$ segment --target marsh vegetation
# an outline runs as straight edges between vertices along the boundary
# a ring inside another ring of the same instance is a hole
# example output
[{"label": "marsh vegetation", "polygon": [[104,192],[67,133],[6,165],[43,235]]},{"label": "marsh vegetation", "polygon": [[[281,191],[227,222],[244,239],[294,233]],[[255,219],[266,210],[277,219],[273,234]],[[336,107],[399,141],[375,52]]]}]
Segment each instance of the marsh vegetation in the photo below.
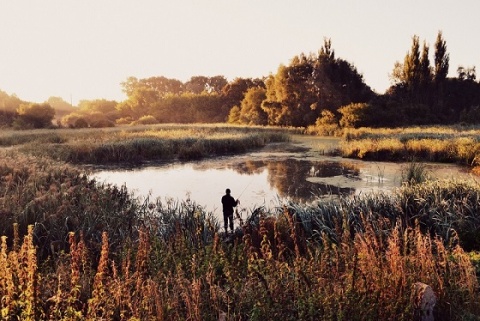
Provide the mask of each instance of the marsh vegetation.
[{"label": "marsh vegetation", "polygon": [[[366,194],[324,201],[310,206],[288,203],[273,209],[258,208],[248,214],[233,236],[224,239],[218,220],[194,201],[140,200],[124,188],[94,181],[81,167],[54,159],[39,151],[58,148],[63,145],[90,144],[101,146],[123,141],[148,138],[159,142],[182,139],[181,135],[200,137],[203,131],[206,140],[232,138],[231,145],[242,141],[243,137],[258,137],[245,143],[246,148],[288,138],[288,134],[280,130],[229,128],[179,128],[169,126],[165,129],[137,128],[130,132],[116,129],[102,130],[26,133],[21,143],[12,143],[17,137],[2,133],[2,145],[11,147],[2,151],[0,198],[1,216],[0,287],[2,320],[94,320],[98,319],[123,320],[216,320],[223,314],[229,320],[261,320],[277,318],[288,320],[358,320],[383,319],[412,320],[418,313],[413,298],[413,283],[421,281],[432,286],[438,299],[434,314],[437,320],[472,320],[480,313],[477,271],[480,243],[480,187],[474,183],[446,181],[420,182],[416,179],[392,193]],[[244,151],[222,149],[220,153]],[[157,160],[146,157],[141,160]]]},{"label": "marsh vegetation", "polygon": [[228,154],[241,153],[264,146],[269,143],[288,140],[288,130],[218,125],[183,125],[150,125],[152,126],[120,127],[104,129],[82,129],[40,130],[20,132],[16,131],[6,131],[0,133],[0,146],[10,147],[15,146],[28,155],[47,157],[64,162],[79,164],[124,164],[137,165],[143,162],[150,162],[166,160],[192,160]]}]

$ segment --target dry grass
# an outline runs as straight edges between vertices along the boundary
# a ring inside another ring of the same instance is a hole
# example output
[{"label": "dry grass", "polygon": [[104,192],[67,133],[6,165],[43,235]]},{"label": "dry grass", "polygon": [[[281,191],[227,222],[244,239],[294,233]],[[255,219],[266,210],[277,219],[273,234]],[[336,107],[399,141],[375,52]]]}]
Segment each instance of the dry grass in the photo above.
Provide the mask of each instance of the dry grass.
[{"label": "dry grass", "polygon": [[185,160],[197,159],[219,155],[241,153],[264,146],[269,142],[288,141],[291,129],[210,125],[162,125],[148,126],[110,128],[106,129],[68,129],[15,132],[6,132],[0,133],[0,145],[7,146],[17,146],[22,152],[36,156],[49,157],[54,159],[71,163],[78,163],[101,164],[122,163],[137,164],[146,161],[153,161],[168,160],[177,158]]},{"label": "dry grass", "polygon": [[[86,239],[86,231],[80,229],[60,236],[67,239],[67,247],[49,256],[39,255],[41,250],[34,226],[24,229],[24,220],[13,226],[9,244],[3,236],[0,246],[0,304],[2,319],[13,320],[217,320],[221,313],[229,320],[263,320],[280,318],[286,320],[413,320],[417,312],[413,298],[413,284],[420,281],[429,284],[434,290],[438,300],[435,310],[435,320],[464,320],[480,313],[478,283],[470,255],[464,251],[465,246],[480,248],[478,208],[480,204],[480,188],[471,185],[439,182],[406,186],[395,195],[367,195],[308,207],[291,204],[271,213],[256,210],[232,239],[227,242],[219,233],[220,227],[213,217],[192,202],[146,202],[136,208],[132,227],[135,232],[119,239],[107,221],[108,233],[102,227],[92,226],[102,236],[98,246]],[[37,191],[41,190],[41,172],[35,172]],[[94,199],[79,199],[79,207],[86,201],[95,209]],[[30,184],[16,184],[19,195]],[[56,164],[44,165],[54,173]],[[21,176],[25,182],[31,182],[33,177]],[[56,195],[53,187],[44,193]],[[38,207],[36,211],[41,214],[46,207]],[[45,224],[37,214],[37,224]]]},{"label": "dry grass", "polygon": [[476,167],[480,156],[480,130],[476,128],[448,127],[414,127],[410,128],[382,129],[361,128],[356,130],[353,129],[345,130],[340,148],[342,156],[349,157],[367,159],[398,161],[402,161],[414,159],[420,161],[446,162],[463,164],[474,168]]},{"label": "dry grass", "polygon": [[[413,298],[413,283],[420,281],[432,286],[438,299],[436,320],[460,320],[467,315],[479,312],[476,276],[468,255],[458,246],[446,247],[442,241],[424,234],[418,227],[402,228],[397,225],[386,235],[378,235],[377,225],[364,221],[365,231],[351,236],[348,231],[342,231],[338,243],[323,234],[321,246],[310,246],[302,240],[303,231],[293,220],[290,214],[285,213],[282,219],[260,218],[258,229],[252,230],[231,245],[220,242],[218,233],[213,243],[201,248],[193,249],[182,235],[171,236],[179,250],[172,249],[167,243],[158,243],[154,235],[145,231],[141,232],[139,240],[121,260],[116,261],[109,259],[107,234],[103,234],[102,253],[97,262],[87,261],[82,241],[77,242],[70,238],[71,252],[56,263],[56,269],[50,272],[37,269],[31,228],[20,248],[8,250],[3,239],[2,243],[0,272],[2,303],[2,318],[7,320],[19,317],[24,320],[216,320],[222,311],[229,320],[262,320],[280,318],[287,320],[364,320],[379,319],[412,320],[416,312]],[[252,240],[260,236],[260,244]]]},{"label": "dry grass", "polygon": [[438,299],[434,312],[436,320],[474,320],[480,313],[480,298],[475,266],[476,256],[465,252],[480,249],[480,186],[460,182],[434,182],[406,185],[392,195],[374,194],[323,202],[314,206],[287,205],[268,214],[261,209],[255,210],[232,238],[226,239],[219,232],[220,228],[214,217],[192,202],[152,201],[138,202],[125,190],[97,184],[76,168],[44,158],[26,156],[13,151],[2,152],[0,164],[0,214],[2,219],[0,251],[0,311],[2,320],[217,320],[221,314],[228,320],[414,320],[418,314],[414,301],[413,285],[417,282],[429,283]]}]

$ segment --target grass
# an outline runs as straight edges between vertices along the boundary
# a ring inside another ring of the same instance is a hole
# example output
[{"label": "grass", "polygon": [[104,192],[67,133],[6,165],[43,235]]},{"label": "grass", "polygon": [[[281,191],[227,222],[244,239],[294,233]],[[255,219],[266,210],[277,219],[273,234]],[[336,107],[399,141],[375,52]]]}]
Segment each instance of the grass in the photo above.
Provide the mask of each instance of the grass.
[{"label": "grass", "polygon": [[424,183],[430,180],[429,174],[425,164],[417,162],[413,159],[409,164],[403,167],[401,175],[402,177],[402,182],[411,185],[419,184]]},{"label": "grass", "polygon": [[201,207],[189,201],[137,200],[125,190],[94,182],[76,168],[45,158],[36,158],[9,151],[2,155],[0,194],[3,223],[0,250],[0,311],[4,320],[149,320],[217,320],[222,313],[229,320],[260,320],[280,318],[287,320],[364,320],[379,319],[412,320],[418,312],[413,300],[413,284],[423,282],[433,287],[438,299],[434,314],[437,320],[462,320],[480,314],[475,255],[469,255],[466,250],[480,250],[480,186],[458,182],[432,182],[404,186],[392,195],[374,194],[323,202],[315,206],[288,204],[270,212],[256,209],[231,239],[223,239],[218,221]]},{"label": "grass", "polygon": [[289,140],[289,133],[293,130],[273,128],[205,125],[201,126],[189,125],[156,125],[152,126],[123,127],[103,129],[88,129],[76,130],[72,129],[40,130],[33,132],[5,132],[0,135],[0,145],[8,147],[16,146],[23,152],[34,156],[49,157],[61,161],[78,164],[117,164],[121,163],[138,164],[145,162],[177,159],[184,160],[192,160],[222,155],[241,153],[264,146],[270,142],[281,142]]},{"label": "grass", "polygon": [[[435,320],[476,320],[480,314],[480,296],[477,278],[480,246],[480,186],[473,183],[449,181],[428,181],[424,167],[414,162],[406,169],[404,179],[409,182],[391,194],[364,194],[309,206],[290,203],[270,211],[260,208],[253,211],[231,238],[225,238],[215,217],[191,201],[140,200],[126,190],[93,181],[83,170],[48,157],[27,155],[14,148],[1,151],[0,176],[0,249],[0,311],[2,320],[217,320],[222,315],[228,320],[415,320],[420,313],[414,299],[414,284],[421,282],[431,285],[438,299],[434,312]],[[230,143],[238,147],[245,138],[245,148],[264,143],[263,132],[237,128],[190,128],[165,126],[147,129],[143,127],[102,131],[54,132],[62,137],[57,141],[35,142],[39,149],[72,144],[116,147],[104,154],[114,155],[123,142],[127,151],[137,142],[137,153],[152,151],[159,142],[181,141],[181,145],[219,153],[232,152]],[[30,151],[36,149],[25,141],[18,146]],[[283,139],[285,133],[272,131]]]},{"label": "grass", "polygon": [[340,147],[341,155],[345,157],[358,158],[370,160],[405,161],[412,159],[423,161],[455,163],[461,164],[469,167],[475,171],[480,157],[480,129],[473,127],[466,128],[460,127],[410,127],[412,128],[382,129],[377,129],[365,128],[345,130]]}]

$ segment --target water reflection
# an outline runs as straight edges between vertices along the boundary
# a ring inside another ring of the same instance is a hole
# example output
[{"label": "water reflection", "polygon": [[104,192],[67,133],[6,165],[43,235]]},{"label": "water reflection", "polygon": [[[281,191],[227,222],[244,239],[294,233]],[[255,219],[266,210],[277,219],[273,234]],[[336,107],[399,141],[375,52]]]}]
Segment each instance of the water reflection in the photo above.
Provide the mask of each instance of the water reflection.
[{"label": "water reflection", "polygon": [[[240,199],[242,208],[251,209],[259,206],[276,207],[286,200],[290,200],[301,203],[307,203],[338,195],[357,194],[375,191],[388,191],[401,185],[401,169],[406,164],[370,162],[325,157],[320,159],[310,160],[287,157],[257,157],[248,154],[247,156],[232,157],[189,163],[181,163],[167,164],[130,169],[99,170],[94,175],[98,180],[119,185],[125,185],[138,196],[145,197],[149,195],[153,198],[184,200],[188,198],[220,216],[221,208],[220,200],[226,188],[231,188],[233,197]],[[426,166],[433,176],[440,179],[453,177],[457,179],[468,178],[466,173],[458,166],[432,163]]]},{"label": "water reflection", "polygon": [[326,183],[318,183],[312,182],[312,178],[332,177],[340,175],[359,180],[359,169],[339,162],[297,160],[293,159],[273,160],[246,160],[225,159],[214,161],[210,160],[196,163],[172,164],[145,167],[127,170],[123,169],[97,171],[94,175],[99,181],[120,185],[124,184],[138,196],[145,196],[149,195],[153,198],[171,198],[180,200],[189,198],[211,211],[219,211],[220,199],[226,188],[231,188],[233,197],[240,198],[242,206],[250,209],[259,206],[273,207],[279,205],[282,200],[292,200],[297,202],[306,203],[313,201],[325,195],[351,194],[356,190],[350,187],[340,187]]},{"label": "water reflection", "polygon": [[316,162],[292,159],[276,161],[271,160],[255,161],[247,161],[243,163],[236,164],[232,167],[241,174],[253,174],[263,171],[267,171],[267,180],[270,185],[277,193],[280,198],[285,199],[289,199],[303,203],[312,201],[322,195],[332,195],[349,194],[354,192],[354,188],[342,188],[330,184],[320,183],[314,183],[308,180],[309,177],[331,177],[340,175],[354,177],[358,178],[359,170],[355,168],[344,167],[341,163],[337,162],[316,161]]}]

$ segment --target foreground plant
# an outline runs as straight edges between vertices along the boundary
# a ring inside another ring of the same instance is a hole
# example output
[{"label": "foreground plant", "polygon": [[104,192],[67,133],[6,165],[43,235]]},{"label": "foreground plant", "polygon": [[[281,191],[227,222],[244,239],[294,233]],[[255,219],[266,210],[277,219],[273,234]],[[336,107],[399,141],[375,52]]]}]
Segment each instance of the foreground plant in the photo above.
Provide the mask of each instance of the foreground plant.
[{"label": "foreground plant", "polygon": [[326,201],[310,206],[289,204],[270,211],[256,209],[232,238],[224,238],[213,215],[191,201],[178,202],[154,200],[141,203],[131,197],[126,189],[99,184],[78,170],[46,158],[32,158],[10,152],[4,154],[0,167],[1,215],[11,226],[1,225],[3,237],[0,244],[0,305],[3,320],[62,320],[217,320],[221,314],[228,320],[262,320],[280,318],[287,320],[413,320],[418,311],[413,299],[413,285],[420,281],[432,287],[437,297],[437,304],[434,311],[436,320],[466,320],[480,314],[478,283],[468,250],[480,250],[480,187],[473,184],[461,182],[429,182],[404,186],[392,195],[374,194],[342,198],[337,201]]},{"label": "foreground plant", "polygon": [[4,237],[1,244],[0,295],[11,300],[2,300],[2,313],[5,320],[21,317],[26,320],[94,320],[98,319],[117,320],[155,319],[164,320],[217,320],[219,314],[223,314],[230,320],[263,320],[273,318],[289,320],[364,320],[379,319],[412,320],[417,310],[413,297],[413,285],[419,281],[429,284],[434,290],[438,300],[435,312],[435,320],[458,320],[479,312],[476,275],[468,256],[459,246],[446,247],[440,239],[426,235],[417,227],[403,229],[396,225],[387,236],[378,235],[376,222],[364,222],[366,231],[353,235],[339,226],[339,241],[334,241],[324,234],[321,246],[305,242],[303,230],[290,213],[285,212],[280,218],[260,217],[258,227],[246,228],[242,242],[239,238],[232,244],[220,242],[218,233],[211,244],[197,248],[186,235],[177,234],[168,241],[158,239],[154,234],[142,231],[138,242],[120,259],[112,260],[108,248],[108,236],[103,234],[102,253],[98,261],[84,261],[83,241],[70,238],[71,253],[58,261],[56,270],[49,272],[35,269],[35,248],[30,240],[34,232],[30,229],[20,248],[7,250]]}]

